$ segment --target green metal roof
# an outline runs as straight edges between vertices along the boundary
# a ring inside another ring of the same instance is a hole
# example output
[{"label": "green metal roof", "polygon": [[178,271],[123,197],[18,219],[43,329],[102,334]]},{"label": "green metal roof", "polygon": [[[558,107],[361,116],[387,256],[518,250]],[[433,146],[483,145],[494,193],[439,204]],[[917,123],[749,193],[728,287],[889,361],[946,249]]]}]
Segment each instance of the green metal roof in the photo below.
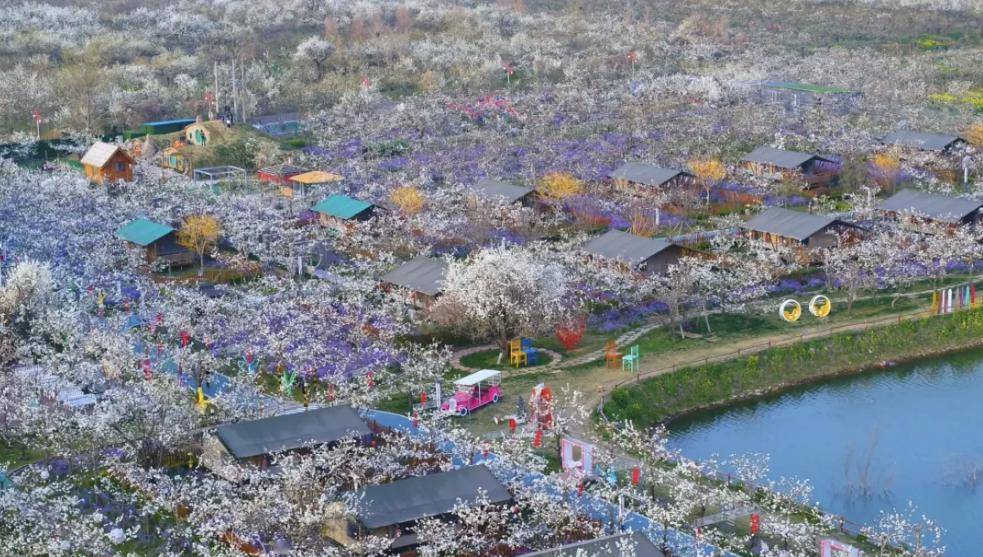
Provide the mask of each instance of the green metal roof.
[{"label": "green metal roof", "polygon": [[160,239],[175,230],[174,228],[143,219],[136,219],[117,230],[117,236],[125,240],[145,247]]},{"label": "green metal roof", "polygon": [[319,213],[323,213],[334,217],[347,220],[352,218],[372,207],[372,204],[364,201],[355,199],[342,195],[332,195],[313,206],[312,210]]}]

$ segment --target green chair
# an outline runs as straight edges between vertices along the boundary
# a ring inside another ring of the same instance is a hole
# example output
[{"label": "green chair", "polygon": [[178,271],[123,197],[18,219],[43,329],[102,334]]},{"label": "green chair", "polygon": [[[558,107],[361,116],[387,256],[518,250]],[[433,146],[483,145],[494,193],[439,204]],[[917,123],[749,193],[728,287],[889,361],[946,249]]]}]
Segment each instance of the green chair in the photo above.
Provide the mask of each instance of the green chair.
[{"label": "green chair", "polygon": [[623,371],[627,370],[633,373],[637,373],[639,369],[640,351],[638,345],[633,345],[630,348],[630,352],[622,357],[622,367]]}]

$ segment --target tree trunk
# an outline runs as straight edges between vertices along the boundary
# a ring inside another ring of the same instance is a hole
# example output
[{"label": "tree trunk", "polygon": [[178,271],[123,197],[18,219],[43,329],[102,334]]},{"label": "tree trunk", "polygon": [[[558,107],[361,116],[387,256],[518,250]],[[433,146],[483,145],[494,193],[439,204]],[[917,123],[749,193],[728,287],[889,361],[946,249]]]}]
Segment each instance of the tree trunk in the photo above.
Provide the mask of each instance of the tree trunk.
[{"label": "tree trunk", "polygon": [[200,266],[198,272],[198,276],[203,278],[204,274],[204,251],[199,252],[200,260]]}]

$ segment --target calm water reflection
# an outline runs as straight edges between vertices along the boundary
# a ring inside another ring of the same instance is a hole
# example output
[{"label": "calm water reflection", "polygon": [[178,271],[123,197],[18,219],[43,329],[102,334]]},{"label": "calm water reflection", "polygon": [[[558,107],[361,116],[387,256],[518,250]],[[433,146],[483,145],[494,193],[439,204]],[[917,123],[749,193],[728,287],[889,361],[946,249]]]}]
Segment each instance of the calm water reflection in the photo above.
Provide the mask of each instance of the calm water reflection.
[{"label": "calm water reflection", "polygon": [[[814,498],[828,510],[858,522],[872,522],[880,511],[903,506],[911,499],[921,512],[943,524],[948,556],[971,557],[983,555],[983,368],[983,349],[971,352],[899,366],[889,371],[833,380],[755,402],[739,404],[724,410],[693,415],[672,425],[672,444],[693,458],[754,452],[770,454],[771,477],[809,478],[815,487]],[[981,486],[975,487],[969,479],[973,469],[979,472]]]}]

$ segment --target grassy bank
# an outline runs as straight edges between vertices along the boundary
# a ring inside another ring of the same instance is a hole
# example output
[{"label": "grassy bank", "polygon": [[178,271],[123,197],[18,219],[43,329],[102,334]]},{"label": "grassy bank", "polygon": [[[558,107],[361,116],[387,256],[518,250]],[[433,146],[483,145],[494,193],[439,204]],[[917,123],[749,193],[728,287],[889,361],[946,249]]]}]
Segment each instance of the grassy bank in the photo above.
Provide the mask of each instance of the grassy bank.
[{"label": "grassy bank", "polygon": [[649,426],[686,412],[779,390],[832,375],[854,372],[888,361],[904,360],[969,347],[983,342],[983,309],[974,309],[951,315],[909,321],[861,332],[845,333],[784,347],[776,348],[732,360],[682,369],[614,390],[604,406],[605,415],[612,420],[631,420],[640,426]]}]

